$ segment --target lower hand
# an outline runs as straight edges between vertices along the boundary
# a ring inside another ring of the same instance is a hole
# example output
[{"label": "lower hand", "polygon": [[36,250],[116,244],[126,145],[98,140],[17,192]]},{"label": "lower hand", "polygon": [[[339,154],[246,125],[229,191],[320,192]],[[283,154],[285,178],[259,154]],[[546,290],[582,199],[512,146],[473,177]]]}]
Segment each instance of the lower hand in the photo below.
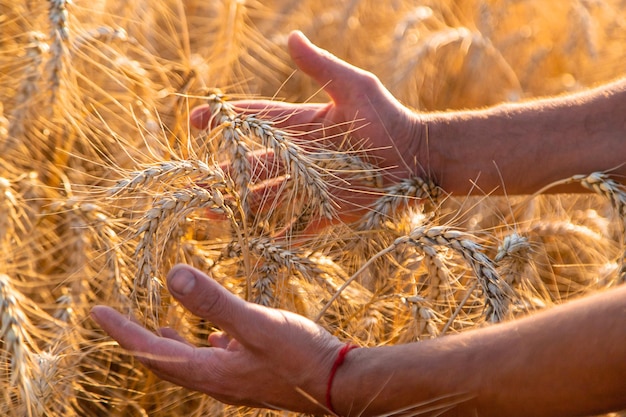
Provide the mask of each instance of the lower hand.
[{"label": "lower hand", "polygon": [[246,302],[230,293],[210,277],[188,266],[178,265],[172,269],[167,278],[168,287],[173,296],[194,314],[218,326],[223,331],[210,334],[208,341],[212,347],[196,348],[172,329],[161,329],[160,337],[109,307],[97,306],[92,309],[92,317],[106,332],[160,378],[196,391],[205,393],[225,403],[265,408],[287,409],[307,413],[322,413],[326,411],[323,405],[329,372],[342,343],[322,328],[306,318],[290,312],[267,308]]}]

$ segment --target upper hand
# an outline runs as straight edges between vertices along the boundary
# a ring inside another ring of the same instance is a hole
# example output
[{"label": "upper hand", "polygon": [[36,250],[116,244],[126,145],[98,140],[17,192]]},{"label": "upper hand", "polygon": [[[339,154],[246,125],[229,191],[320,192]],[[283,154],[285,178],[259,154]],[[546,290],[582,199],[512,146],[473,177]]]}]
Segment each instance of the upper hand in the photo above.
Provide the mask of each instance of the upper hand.
[{"label": "upper hand", "polygon": [[[264,119],[272,120],[278,128],[284,128],[301,133],[310,141],[320,144],[320,139],[332,142],[337,147],[341,147],[348,136],[353,145],[367,150],[367,154],[383,170],[385,182],[390,184],[420,170],[419,162],[426,146],[422,124],[418,115],[399,103],[373,74],[353,66],[310,43],[301,32],[292,32],[288,41],[289,52],[296,65],[321,85],[331,98],[332,102],[319,104],[297,104],[260,100],[237,101],[233,103],[237,110],[245,114],[254,114]],[[355,220],[363,213],[363,209],[376,199],[377,195],[359,184],[340,185],[331,190],[339,207],[338,212],[341,219],[345,221]],[[194,108],[191,114],[191,123],[198,128],[207,128],[212,116],[207,105]],[[253,179],[269,180],[276,176],[276,169],[271,173],[263,172],[263,167],[272,165],[262,163],[253,163]],[[257,195],[267,197],[269,189],[281,189],[275,181],[268,181],[268,187],[257,189]],[[323,220],[316,226],[324,226]]]}]

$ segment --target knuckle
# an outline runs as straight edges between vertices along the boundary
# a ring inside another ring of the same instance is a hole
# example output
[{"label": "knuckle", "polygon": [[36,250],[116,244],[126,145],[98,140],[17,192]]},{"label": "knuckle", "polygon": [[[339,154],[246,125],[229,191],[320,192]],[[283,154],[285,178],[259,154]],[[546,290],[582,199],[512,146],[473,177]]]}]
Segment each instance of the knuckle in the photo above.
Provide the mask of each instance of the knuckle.
[{"label": "knuckle", "polygon": [[363,70],[360,75],[359,78],[361,83],[363,87],[370,89],[378,88],[379,87],[381,83],[377,76],[374,74],[368,71]]},{"label": "knuckle", "polygon": [[223,293],[219,292],[213,292],[208,294],[203,292],[198,294],[194,311],[197,315],[205,318],[216,317],[221,317],[227,309],[228,302]]}]

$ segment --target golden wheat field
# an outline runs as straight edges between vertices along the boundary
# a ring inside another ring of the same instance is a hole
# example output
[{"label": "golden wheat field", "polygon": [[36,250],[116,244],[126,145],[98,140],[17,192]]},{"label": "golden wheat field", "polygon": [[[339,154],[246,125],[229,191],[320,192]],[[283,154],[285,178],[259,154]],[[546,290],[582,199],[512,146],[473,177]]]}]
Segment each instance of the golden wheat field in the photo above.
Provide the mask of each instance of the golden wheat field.
[{"label": "golden wheat field", "polygon": [[[626,0],[473,1],[275,0],[0,1],[0,415],[13,416],[283,416],[289,413],[232,407],[159,380],[124,352],[90,320],[89,310],[100,303],[131,313],[152,329],[167,323],[201,346],[213,327],[183,311],[164,290],[164,277],[171,266],[182,261],[207,272],[233,292],[251,301],[291,310],[315,320],[338,337],[365,346],[406,343],[465,331],[488,322],[485,312],[501,295],[489,292],[490,282],[504,282],[516,293],[510,311],[499,318],[512,319],[583,294],[619,284],[626,276],[623,266],[626,189],[606,176],[583,172],[576,180],[590,189],[588,194],[521,197],[449,196],[425,178],[415,178],[381,191],[381,198],[362,219],[307,235],[297,234],[308,219],[333,204],[324,184],[341,174],[348,180],[370,178],[371,188],[380,183],[365,159],[341,150],[316,149],[310,157],[294,160],[302,169],[271,212],[254,212],[246,201],[250,176],[245,167],[227,176],[221,167],[263,146],[298,150],[298,139],[259,119],[243,121],[228,101],[240,98],[266,98],[299,102],[327,100],[319,86],[293,67],[285,48],[287,33],[299,28],[316,44],[373,73],[405,104],[420,111],[472,108],[579,90],[615,79],[626,72]],[[213,129],[199,132],[187,123],[191,107],[208,103],[225,122]],[[241,134],[233,146],[235,125]]]}]

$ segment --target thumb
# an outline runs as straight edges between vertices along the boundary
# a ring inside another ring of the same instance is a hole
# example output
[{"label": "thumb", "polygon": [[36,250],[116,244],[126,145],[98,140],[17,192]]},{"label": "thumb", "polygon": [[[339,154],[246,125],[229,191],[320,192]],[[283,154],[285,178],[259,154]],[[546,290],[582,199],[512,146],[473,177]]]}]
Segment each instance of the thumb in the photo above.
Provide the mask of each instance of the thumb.
[{"label": "thumb", "polygon": [[372,87],[378,87],[379,81],[373,74],[350,64],[340,59],[329,52],[316,46],[300,31],[292,31],[288,39],[288,48],[292,59],[298,67],[301,70],[322,86],[336,104],[346,103],[352,101],[364,91],[370,91]]},{"label": "thumb", "polygon": [[187,265],[180,264],[173,267],[167,277],[168,288],[171,293],[184,307],[197,316],[208,320],[243,344],[254,345],[265,342],[265,335],[268,324],[267,312],[257,305],[249,303],[234,295],[209,276]]}]

